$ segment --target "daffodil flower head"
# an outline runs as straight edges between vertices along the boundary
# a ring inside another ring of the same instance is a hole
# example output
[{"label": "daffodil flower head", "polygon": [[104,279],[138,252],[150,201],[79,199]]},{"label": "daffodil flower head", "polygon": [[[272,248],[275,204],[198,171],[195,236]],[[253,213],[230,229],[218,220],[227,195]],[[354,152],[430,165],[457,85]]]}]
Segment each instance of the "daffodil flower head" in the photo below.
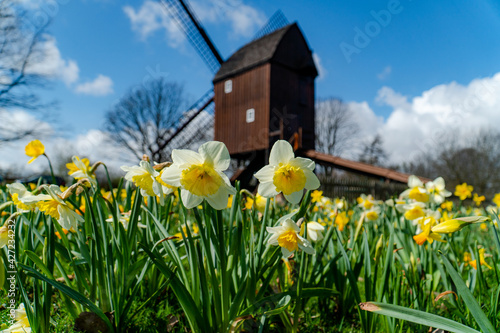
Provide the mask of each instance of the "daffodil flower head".
[{"label": "daffodil flower head", "polygon": [[485,201],[485,197],[484,195],[480,196],[476,193],[474,193],[473,198],[473,200],[477,206],[480,206],[483,201]]},{"label": "daffodil flower head", "polygon": [[450,196],[453,194],[452,193],[446,190],[445,187],[445,182],[443,178],[441,177],[437,177],[434,181],[430,181],[425,184],[425,187],[427,191],[430,195],[433,202],[439,205],[440,204],[444,202],[445,198]]},{"label": "daffodil flower head", "polygon": [[134,183],[141,191],[141,195],[154,197],[158,195],[160,202],[162,206],[164,203],[164,199],[165,193],[163,189],[168,184],[163,184],[158,181],[161,180],[159,172],[153,169],[149,162],[141,160],[138,166],[126,167],[128,166],[122,166],[121,169],[126,172],[125,179]]},{"label": "daffodil flower head", "polygon": [[49,195],[39,195],[26,198],[25,201],[29,203],[36,203],[37,208],[42,212],[52,217],[58,221],[62,228],[78,230],[78,223],[82,223],[84,222],[83,218],[74,211],[72,206],[64,201],[61,196],[63,194],[58,185],[51,185],[44,187],[48,194]]},{"label": "daffodil flower head", "polygon": [[2,227],[0,227],[0,249],[7,245],[10,238],[9,237],[9,230],[6,223]]},{"label": "daffodil flower head", "polygon": [[172,153],[172,158],[173,164],[162,172],[161,179],[168,185],[181,188],[181,198],[186,208],[190,209],[200,205],[204,199],[214,208],[220,210],[227,207],[229,194],[236,195],[236,189],[231,185],[227,176],[223,173],[229,166],[230,160],[230,156],[226,146],[221,142],[212,141],[204,144],[199,148],[198,152],[182,149],[174,149]]},{"label": "daffodil flower head", "polygon": [[31,157],[31,158],[28,162],[28,164],[32,163],[34,160],[45,153],[45,148],[41,141],[37,140],[34,140],[30,142],[25,146],[25,152],[27,156]]},{"label": "daffodil flower head", "polygon": [[408,186],[409,188],[402,193],[401,193],[400,197],[403,198],[409,198],[416,201],[423,202],[428,202],[429,200],[429,193],[424,186],[424,185],[421,180],[417,177],[413,175],[411,175],[408,179]]},{"label": "daffodil flower head", "polygon": [[11,195],[13,201],[20,211],[27,211],[32,210],[36,208],[36,200],[34,201],[30,200],[30,198],[49,199],[51,196],[45,195],[33,196],[32,192],[28,191],[24,185],[20,183],[14,183],[6,185]]},{"label": "daffodil flower head", "polygon": [[345,211],[343,211],[336,216],[335,219],[334,223],[336,224],[339,230],[339,231],[343,231],[345,227],[345,226],[350,220],[350,218]]},{"label": "daffodil flower head", "polygon": [[314,190],[311,194],[311,198],[312,198],[311,202],[315,203],[316,202],[321,202],[322,197],[323,193],[323,191]]},{"label": "daffodil flower head", "polygon": [[309,159],[299,157],[295,159],[292,146],[287,141],[279,140],[272,147],[269,158],[269,165],[265,166],[254,175],[259,181],[258,193],[267,198],[273,197],[277,195],[281,192],[289,202],[295,204],[299,203],[302,198],[304,189],[309,190],[317,189],[320,185],[319,180],[313,172],[315,167],[315,163]]},{"label": "daffodil flower head", "polygon": [[65,164],[69,170],[68,174],[77,180],[84,179],[88,180],[91,185],[95,188],[97,187],[97,181],[95,175],[91,172],[89,164],[90,164],[89,160],[86,158],[81,159],[77,156],[72,156],[72,163]]},{"label": "daffodil flower head", "polygon": [[370,208],[370,209],[365,211],[365,215],[368,220],[373,221],[377,220],[379,217],[381,210],[380,206],[376,205],[375,205]]},{"label": "daffodil flower head", "polygon": [[324,237],[322,233],[323,232],[325,228],[320,223],[313,221],[307,223],[303,223],[301,227],[305,225],[307,229],[307,240],[310,242],[316,242],[322,240]]},{"label": "daffodil flower head", "polygon": [[418,245],[422,245],[427,241],[431,244],[432,244],[434,240],[442,242],[446,242],[445,241],[441,239],[441,235],[437,233],[432,232],[431,230],[432,226],[436,223],[434,218],[432,217],[426,217],[422,222],[422,232],[417,235],[413,236],[413,238],[417,243]]},{"label": "daffodil flower head", "polygon": [[308,254],[314,254],[315,250],[314,249],[308,240],[300,236],[300,228],[291,218],[286,218],[282,220],[281,225],[276,227],[267,227],[266,230],[272,234],[268,241],[268,244],[281,247],[282,253],[284,258],[288,258],[299,248]]},{"label": "daffodil flower head", "polygon": [[15,310],[15,318],[16,322],[11,326],[5,330],[2,330],[2,332],[19,333],[28,333],[32,332],[30,325],[24,306],[24,304],[20,304],[19,308]]},{"label": "daffodil flower head", "polygon": [[414,220],[425,216],[426,214],[424,210],[425,206],[426,207],[424,203],[420,202],[413,202],[413,203],[402,205],[401,208],[404,212],[404,217],[408,220]]},{"label": "daffodil flower head", "polygon": [[467,198],[471,198],[472,196],[473,186],[469,185],[465,182],[461,184],[456,186],[454,194],[459,197],[462,201],[466,199]]}]

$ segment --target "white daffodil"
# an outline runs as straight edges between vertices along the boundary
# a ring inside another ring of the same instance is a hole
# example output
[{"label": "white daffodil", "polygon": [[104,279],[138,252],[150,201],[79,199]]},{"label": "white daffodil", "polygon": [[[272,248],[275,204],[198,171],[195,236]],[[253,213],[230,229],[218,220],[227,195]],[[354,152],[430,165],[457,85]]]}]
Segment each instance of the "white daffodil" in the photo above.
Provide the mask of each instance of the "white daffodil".
[{"label": "white daffodil", "polygon": [[78,223],[83,223],[84,219],[74,211],[72,206],[66,202],[61,197],[63,193],[57,185],[52,185],[48,186],[43,186],[49,195],[40,196],[42,195],[29,197],[24,199],[28,205],[35,203],[37,208],[44,213],[53,217],[58,221],[62,228],[78,230]]},{"label": "white daffodil", "polygon": [[287,141],[279,140],[272,147],[269,158],[269,165],[265,166],[254,175],[259,180],[258,193],[267,198],[276,196],[278,193],[282,192],[287,200],[294,204],[299,203],[302,198],[304,189],[309,190],[317,189],[320,185],[319,180],[313,172],[315,167],[315,163],[309,159],[299,157],[295,159],[292,146]]},{"label": "white daffodil", "polygon": [[403,198],[408,198],[416,201],[423,202],[428,202],[429,200],[429,193],[422,182],[419,178],[413,175],[411,175],[408,179],[408,186],[409,188],[399,195]]},{"label": "white daffodil", "polygon": [[284,258],[288,258],[299,248],[308,254],[312,254],[316,253],[309,241],[299,235],[300,228],[294,221],[289,218],[285,218],[282,222],[280,226],[274,227],[267,227],[266,230],[272,234],[268,241],[268,244],[281,247],[282,253]]},{"label": "white daffodil", "polygon": [[8,328],[4,330],[1,331],[3,332],[16,333],[28,333],[32,332],[30,325],[24,306],[24,304],[20,304],[19,308],[15,310],[15,318],[16,322],[11,326]]},{"label": "white daffodil", "polygon": [[24,185],[20,183],[14,183],[6,185],[11,195],[12,199],[14,203],[20,210],[24,211],[28,211],[36,208],[36,202],[40,200],[47,200],[51,198],[49,195],[39,194],[41,195],[33,195],[32,192],[28,191]]},{"label": "white daffodil", "polygon": [[313,221],[312,222],[308,222],[306,225],[307,229],[307,240],[311,242],[316,242],[322,240],[324,236],[323,236],[322,232],[324,231],[324,225],[323,227],[320,223]]},{"label": "white daffodil", "polygon": [[94,174],[90,173],[91,168],[90,168],[88,159],[81,160],[78,156],[72,156],[72,163],[68,163],[67,166],[69,170],[69,175],[70,175],[77,180],[84,179],[88,180],[92,184],[93,188],[97,188],[97,182],[96,178]]},{"label": "white daffodil", "polygon": [[9,234],[9,228],[7,227],[7,223],[0,227],[0,249],[7,245],[8,245],[10,239]]},{"label": "white daffodil", "polygon": [[142,160],[138,166],[134,166],[130,167],[126,166],[122,166],[121,169],[126,172],[125,179],[134,183],[140,189],[141,195],[145,196],[149,196],[153,197],[158,196],[160,200],[160,204],[163,205],[164,203],[164,197],[166,193],[162,190],[164,186],[161,183],[160,173],[152,168],[149,162]]},{"label": "white daffodil", "polygon": [[369,209],[364,212],[365,215],[367,220],[372,221],[374,221],[378,219],[380,215],[381,211],[381,210],[380,206],[376,205],[374,205]]},{"label": "white daffodil", "polygon": [[445,198],[451,196],[452,194],[451,192],[446,190],[445,187],[445,182],[443,178],[439,177],[434,180],[435,181],[430,181],[425,184],[425,186],[426,190],[430,193],[431,197],[431,198],[436,204],[440,204],[444,202]]},{"label": "white daffodil", "polygon": [[[131,211],[128,211],[130,212],[121,213],[119,217],[119,221],[123,226],[125,230],[128,230],[128,227],[130,220]],[[137,227],[142,228],[146,228],[147,226],[139,222],[137,223]],[[108,222],[113,223],[114,221],[113,217],[109,217],[109,218],[105,220]],[[140,215],[138,218],[138,221],[142,220],[141,219]]]},{"label": "white daffodil", "polygon": [[378,200],[375,200],[371,194],[369,195],[361,194],[360,197],[357,198],[358,207],[362,208],[363,210],[367,210],[371,209],[374,205],[378,205],[382,204],[382,201]]},{"label": "white daffodil", "polygon": [[199,148],[198,153],[190,150],[180,149],[174,149],[172,153],[172,165],[162,171],[161,179],[168,185],[181,188],[181,196],[184,206],[189,209],[200,205],[204,199],[214,208],[220,210],[227,207],[229,195],[236,195],[236,189],[232,187],[228,178],[223,172],[229,167],[230,161],[230,155],[225,145],[221,142],[212,141],[204,144]]}]

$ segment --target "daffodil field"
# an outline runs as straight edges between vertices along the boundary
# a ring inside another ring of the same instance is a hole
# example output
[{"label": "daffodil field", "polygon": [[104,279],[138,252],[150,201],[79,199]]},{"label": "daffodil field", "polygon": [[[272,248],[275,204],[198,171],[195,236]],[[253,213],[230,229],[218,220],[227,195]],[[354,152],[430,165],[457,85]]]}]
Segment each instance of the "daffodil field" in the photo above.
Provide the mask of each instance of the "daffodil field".
[{"label": "daffodil field", "polygon": [[[500,246],[497,214],[500,194],[489,203],[467,183],[457,186],[454,193],[447,191],[443,177],[424,183],[414,175],[409,178],[407,190],[391,198],[376,198],[363,194],[356,202],[322,196],[313,161],[295,156],[289,142],[279,140],[270,151],[269,164],[255,174],[259,184],[256,194],[232,184],[224,173],[231,160],[225,144],[207,141],[197,152],[180,149],[172,151],[172,163],[154,163],[145,158],[136,165],[122,166],[123,177],[114,188],[104,161],[93,164],[76,156],[67,166],[74,183],[66,187],[50,184],[6,184],[0,191],[0,243],[1,329],[5,332],[363,332],[431,332],[437,329],[452,332],[500,332]],[[40,141],[36,140],[26,146],[26,154],[39,163],[51,163]],[[97,181],[96,172],[105,175],[106,182]]]}]

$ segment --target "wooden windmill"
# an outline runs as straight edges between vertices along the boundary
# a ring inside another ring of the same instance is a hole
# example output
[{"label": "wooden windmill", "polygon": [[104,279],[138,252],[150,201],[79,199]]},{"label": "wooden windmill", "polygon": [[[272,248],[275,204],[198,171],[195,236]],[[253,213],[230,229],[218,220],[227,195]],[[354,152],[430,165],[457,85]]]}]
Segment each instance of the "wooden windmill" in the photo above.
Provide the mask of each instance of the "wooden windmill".
[{"label": "wooden windmill", "polygon": [[[213,84],[215,88],[210,90],[194,104],[188,116],[181,120],[178,127],[165,143],[181,147],[187,147],[202,129],[213,125],[215,140],[225,142],[232,157],[240,161],[243,167],[233,177],[247,184],[254,173],[266,163],[269,151],[276,140],[280,139],[289,140],[294,146],[297,155],[307,156],[318,162],[338,168],[382,179],[406,183],[408,175],[387,169],[347,160],[315,151],[314,90],[314,81],[318,74],[312,57],[312,53],[297,23],[290,24],[279,10],[253,40],[239,49],[225,61],[223,59],[191,9],[186,0],[160,0],[184,32],[191,44],[214,74]],[[203,127],[200,126],[200,116],[204,110]],[[215,114],[209,118],[205,114]]]}]

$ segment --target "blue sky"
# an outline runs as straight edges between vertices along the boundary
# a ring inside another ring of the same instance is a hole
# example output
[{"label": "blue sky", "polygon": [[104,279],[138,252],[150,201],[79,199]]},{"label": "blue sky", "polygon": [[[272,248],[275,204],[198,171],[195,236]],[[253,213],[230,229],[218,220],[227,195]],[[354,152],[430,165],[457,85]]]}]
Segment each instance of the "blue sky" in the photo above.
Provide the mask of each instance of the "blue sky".
[{"label": "blue sky", "polygon": [[[236,50],[245,44],[276,10],[281,9],[290,22],[297,21],[319,62],[321,75],[316,81],[316,97],[341,97],[365,122],[366,135],[383,132],[397,125],[398,112],[409,118],[422,116],[428,108],[437,108],[471,92],[475,81],[481,86],[486,82],[496,89],[498,85],[496,74],[500,72],[500,4],[495,0],[461,1],[444,0],[440,1],[409,0],[393,1],[338,1],[190,0],[191,5],[223,57],[227,58]],[[154,76],[167,75],[168,79],[182,83],[193,101],[211,87],[212,74],[191,46],[175,28],[167,15],[152,1],[84,0],[52,0],[48,2],[26,0],[34,9],[33,19],[52,18],[48,31],[52,39],[52,48],[58,51],[53,69],[51,89],[38,91],[47,100],[58,100],[60,125],[67,130],[63,134],[67,139],[86,134],[93,129],[102,129],[104,113],[130,88]],[[481,98],[479,108],[484,109],[484,122],[478,121],[477,126],[489,123],[491,103]],[[357,53],[345,55],[345,45],[357,48]],[[425,129],[421,127],[410,141],[418,140],[418,134],[425,135]],[[466,102],[457,100],[454,105],[447,105],[448,111]],[[435,121],[445,126],[446,113]],[[398,140],[394,130],[385,140]],[[388,142],[386,148],[392,150],[397,149]],[[359,30],[365,35],[365,39],[359,37]],[[400,127],[412,127],[410,122]]]}]

